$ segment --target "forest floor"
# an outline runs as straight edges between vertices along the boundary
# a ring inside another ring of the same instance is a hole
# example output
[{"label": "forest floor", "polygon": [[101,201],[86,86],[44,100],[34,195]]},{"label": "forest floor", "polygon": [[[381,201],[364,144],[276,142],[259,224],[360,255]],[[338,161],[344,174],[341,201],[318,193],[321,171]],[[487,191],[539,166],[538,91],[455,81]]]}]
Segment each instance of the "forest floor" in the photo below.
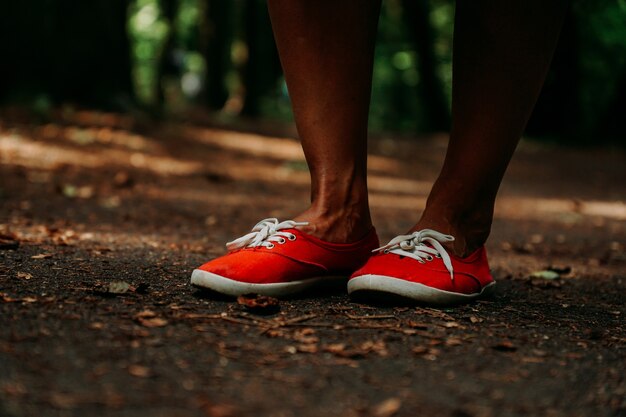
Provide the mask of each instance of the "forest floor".
[{"label": "forest floor", "polygon": [[[169,122],[156,126],[138,126],[131,118],[108,114],[66,111],[45,122],[9,113],[0,117],[0,417],[52,416],[211,416],[378,416],[498,417],[513,416],[626,416],[626,251],[626,151],[607,148],[576,149],[523,141],[509,169],[498,200],[488,251],[498,290],[495,298],[453,308],[439,309],[410,305],[370,305],[353,302],[340,287],[300,299],[281,300],[278,311],[258,315],[233,300],[196,290],[188,284],[192,269],[224,252],[224,243],[247,232],[258,220],[268,217],[287,219],[307,206],[309,175],[293,131],[257,125],[247,133],[204,123]],[[382,135],[372,139],[370,149],[370,190],[374,221],[383,242],[408,229],[416,220],[445,154],[446,137],[396,138]]]}]

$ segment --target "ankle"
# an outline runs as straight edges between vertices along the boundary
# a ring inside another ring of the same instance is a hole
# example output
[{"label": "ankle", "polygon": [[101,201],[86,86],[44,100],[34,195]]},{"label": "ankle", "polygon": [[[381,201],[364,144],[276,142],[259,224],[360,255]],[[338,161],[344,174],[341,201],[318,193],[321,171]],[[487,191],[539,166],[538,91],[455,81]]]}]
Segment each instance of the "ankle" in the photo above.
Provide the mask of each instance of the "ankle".
[{"label": "ankle", "polygon": [[339,177],[335,175],[329,176],[313,175],[311,207],[294,219],[298,221],[306,221],[310,225],[300,228],[305,232],[328,242],[343,243],[350,243],[358,240],[365,236],[372,228],[371,216],[369,210],[367,185],[365,176],[356,174],[350,170],[345,170],[343,175]]},{"label": "ankle", "polygon": [[354,242],[364,237],[373,228],[368,206],[358,205],[354,206],[350,205],[338,208],[334,208],[313,203],[310,208],[295,218],[296,221],[306,221],[310,225],[298,227],[305,232],[321,239],[325,241],[337,243],[349,243]]},{"label": "ankle", "polygon": [[425,229],[432,229],[453,236],[455,240],[445,245],[450,250],[457,256],[462,258],[467,256],[485,244],[490,233],[492,218],[492,210],[486,209],[481,210],[475,209],[450,209],[449,207],[440,209],[427,207],[420,220],[410,231],[415,231]]}]

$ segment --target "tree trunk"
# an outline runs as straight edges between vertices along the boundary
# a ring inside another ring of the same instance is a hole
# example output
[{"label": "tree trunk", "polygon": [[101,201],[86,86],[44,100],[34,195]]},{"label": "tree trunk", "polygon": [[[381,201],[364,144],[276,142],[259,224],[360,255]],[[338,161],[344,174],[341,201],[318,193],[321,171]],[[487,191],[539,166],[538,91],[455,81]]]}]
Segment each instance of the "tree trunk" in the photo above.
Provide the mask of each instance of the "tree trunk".
[{"label": "tree trunk", "polygon": [[446,99],[442,82],[437,74],[437,62],[433,48],[434,42],[434,35],[429,15],[430,11],[428,0],[402,0],[403,13],[409,34],[418,56],[418,68],[420,79],[418,91],[426,113],[424,119],[426,123],[421,129],[428,131],[437,131],[448,130],[450,126],[450,110]]},{"label": "tree trunk", "polygon": [[208,107],[215,110],[221,109],[225,103],[228,97],[228,93],[225,82],[226,74],[231,67],[230,60],[230,49],[233,37],[233,4],[232,0],[209,0],[206,9],[206,17],[203,29],[203,37],[206,39],[203,47],[207,68],[205,95]]},{"label": "tree trunk", "polygon": [[242,114],[254,117],[258,116],[260,112],[260,99],[275,87],[277,79],[281,76],[280,62],[274,40],[265,0],[250,0],[245,3],[244,17],[245,23],[245,36],[248,49],[248,60],[244,69],[243,78],[245,89],[245,99]]},{"label": "tree trunk", "polygon": [[178,69],[174,63],[175,41],[175,24],[178,7],[178,2],[175,0],[160,0],[159,4],[162,12],[169,25],[169,30],[164,43],[157,70],[157,87],[158,89],[156,106],[162,107],[165,100],[165,92],[164,88],[165,79],[169,77],[178,77]]}]

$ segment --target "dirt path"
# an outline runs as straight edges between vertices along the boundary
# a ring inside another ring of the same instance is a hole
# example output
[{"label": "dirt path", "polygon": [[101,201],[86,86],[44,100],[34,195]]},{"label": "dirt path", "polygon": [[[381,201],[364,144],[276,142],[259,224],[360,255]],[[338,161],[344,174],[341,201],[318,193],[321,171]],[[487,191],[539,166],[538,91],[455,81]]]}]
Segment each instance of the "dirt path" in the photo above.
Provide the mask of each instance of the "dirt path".
[{"label": "dirt path", "polygon": [[[510,168],[500,196],[489,250],[498,288],[495,299],[445,310],[411,306],[370,306],[352,302],[339,288],[301,300],[282,301],[276,315],[254,315],[232,300],[196,291],[187,284],[191,269],[223,251],[223,243],[246,232],[259,219],[272,216],[287,218],[304,208],[308,195],[308,176],[298,144],[292,139],[180,123],[155,127],[132,133],[132,120],[114,115],[75,113],[48,125],[18,118],[0,117],[0,416],[380,416],[502,417],[507,416],[626,416],[626,306],[626,152],[608,149],[574,150],[523,142]],[[445,137],[392,141],[383,137],[372,140],[370,164],[372,204],[375,223],[383,241],[405,231],[416,219],[445,152]],[[561,273],[557,279],[531,278],[531,274],[551,267]]]}]

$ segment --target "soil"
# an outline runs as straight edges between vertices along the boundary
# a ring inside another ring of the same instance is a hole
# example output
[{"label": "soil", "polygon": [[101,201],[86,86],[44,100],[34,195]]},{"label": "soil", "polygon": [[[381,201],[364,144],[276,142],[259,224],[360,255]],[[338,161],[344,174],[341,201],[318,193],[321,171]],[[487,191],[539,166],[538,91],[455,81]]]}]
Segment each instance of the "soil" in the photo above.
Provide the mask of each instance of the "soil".
[{"label": "soil", "polygon": [[[379,416],[503,417],[508,416],[626,416],[626,268],[626,153],[623,149],[595,148],[580,149],[523,141],[510,167],[500,193],[488,249],[498,291],[494,298],[444,310],[407,304],[366,304],[349,299],[342,287],[325,289],[307,297],[251,308],[232,299],[194,289],[188,282],[192,269],[224,252],[224,243],[246,233],[260,218],[288,218],[307,207],[309,178],[293,129],[249,124],[244,131],[196,120],[148,124],[124,115],[65,110],[46,122],[10,112],[0,116],[0,417],[43,416]],[[375,224],[383,242],[407,230],[416,221],[445,153],[446,135],[412,138],[380,136],[370,140],[371,202]]]}]

